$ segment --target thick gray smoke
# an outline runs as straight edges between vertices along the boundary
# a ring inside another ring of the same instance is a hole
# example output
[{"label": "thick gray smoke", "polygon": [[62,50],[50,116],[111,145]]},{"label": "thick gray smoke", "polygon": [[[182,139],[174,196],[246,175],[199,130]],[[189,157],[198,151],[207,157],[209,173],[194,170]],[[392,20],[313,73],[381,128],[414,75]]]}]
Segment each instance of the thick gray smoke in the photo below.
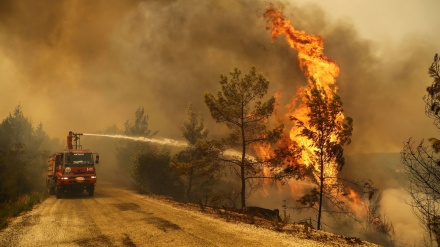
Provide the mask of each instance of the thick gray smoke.
[{"label": "thick gray smoke", "polygon": [[[205,119],[210,120],[203,102],[203,96],[206,91],[218,91],[219,74],[226,74],[236,66],[246,73],[253,64],[272,81],[272,91],[281,90],[281,82],[291,85],[288,91],[293,91],[293,71],[297,70],[292,59],[294,52],[287,49],[287,45],[272,45],[261,16],[263,4],[248,5],[242,2],[232,1],[209,2],[185,1],[98,1],[88,2],[66,1],[28,2],[2,1],[8,11],[1,16],[0,53],[5,58],[1,70],[5,84],[1,94],[7,103],[1,113],[6,114],[20,102],[25,110],[32,111],[32,118],[42,122],[50,134],[63,137],[68,129],[75,129],[86,132],[101,130],[115,123],[120,125],[132,116],[137,107],[144,106],[151,119],[151,127],[165,137],[180,137],[180,125],[185,118],[187,106],[191,101],[196,109],[205,112]],[[38,111],[34,111],[34,106],[38,106]]]},{"label": "thick gray smoke", "polygon": [[[219,90],[219,74],[226,74],[236,66],[246,73],[252,64],[269,79],[271,92],[281,91],[281,107],[289,102],[296,87],[307,81],[297,67],[296,52],[288,47],[282,36],[272,43],[262,15],[267,4],[263,1],[215,1],[199,2],[191,0],[169,1],[128,1],[2,1],[0,8],[0,45],[2,85],[1,96],[3,100],[1,114],[6,116],[18,103],[22,104],[25,112],[30,112],[34,121],[41,121],[50,135],[58,137],[64,136],[68,129],[92,132],[116,124],[122,128],[122,123],[132,116],[137,107],[144,106],[151,119],[151,127],[165,137],[180,138],[180,124],[185,117],[187,105],[192,102],[196,109],[204,113],[206,121],[212,123],[203,101],[203,94],[207,91],[215,92]],[[285,12],[295,27],[324,36],[326,55],[336,60],[341,67],[341,74],[338,80],[347,115],[355,119],[355,130],[350,150],[357,152],[399,151],[401,144],[408,136],[428,138],[432,132],[429,122],[424,116],[421,98],[429,81],[426,71],[436,47],[411,36],[404,44],[393,44],[393,48],[382,46],[360,38],[351,23],[329,20],[323,10],[312,6],[302,9],[287,4]],[[217,126],[213,124],[211,132],[216,133]]]},{"label": "thick gray smoke", "polygon": [[[180,0],[168,1],[149,0],[45,1],[24,1],[2,0],[0,4],[0,95],[2,105],[0,115],[4,117],[20,103],[24,112],[36,122],[41,122],[50,136],[64,138],[69,130],[94,133],[115,124],[122,129],[125,121],[132,118],[136,108],[142,105],[149,116],[151,130],[158,130],[160,137],[181,139],[180,127],[185,118],[188,105],[192,103],[195,109],[202,112],[212,135],[221,137],[223,128],[213,122],[203,101],[205,91],[215,92],[219,90],[219,74],[228,74],[235,66],[245,72],[253,65],[270,80],[270,94],[281,91],[280,114],[287,112],[283,106],[290,102],[296,87],[306,83],[306,79],[299,69],[295,51],[288,46],[282,36],[272,42],[262,14],[267,6],[266,1],[227,0],[219,1]],[[334,59],[342,67],[338,83],[346,114],[354,119],[353,143],[346,149],[347,154],[378,152],[399,152],[404,141],[410,137],[427,138],[436,133],[429,119],[424,116],[422,97],[425,88],[430,82],[426,72],[434,53],[439,51],[440,47],[413,35],[400,44],[385,45],[362,39],[351,22],[330,20],[323,10],[315,6],[300,8],[288,3],[284,12],[295,27],[325,37],[325,55]],[[368,164],[357,164],[354,171],[348,162],[346,168],[348,174],[364,173],[363,169],[369,170]],[[386,176],[380,168],[368,173],[373,177]],[[374,181],[377,186],[385,188],[385,180]]]}]

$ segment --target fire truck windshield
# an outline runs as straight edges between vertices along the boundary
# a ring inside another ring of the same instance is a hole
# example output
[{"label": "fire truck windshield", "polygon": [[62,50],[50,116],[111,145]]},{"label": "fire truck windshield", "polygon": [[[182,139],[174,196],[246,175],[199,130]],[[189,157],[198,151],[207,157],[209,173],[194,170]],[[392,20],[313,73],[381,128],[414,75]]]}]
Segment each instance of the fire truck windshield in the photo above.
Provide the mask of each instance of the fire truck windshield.
[{"label": "fire truck windshield", "polygon": [[89,166],[94,164],[93,159],[93,157],[91,153],[68,153],[67,155],[66,153],[65,165],[68,166]]}]

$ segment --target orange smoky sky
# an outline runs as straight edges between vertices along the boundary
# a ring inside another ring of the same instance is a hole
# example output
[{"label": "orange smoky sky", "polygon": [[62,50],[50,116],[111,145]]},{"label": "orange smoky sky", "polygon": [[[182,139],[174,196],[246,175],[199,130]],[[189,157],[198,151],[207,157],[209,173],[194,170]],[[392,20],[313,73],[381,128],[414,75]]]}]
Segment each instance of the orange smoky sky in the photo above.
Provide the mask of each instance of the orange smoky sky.
[{"label": "orange smoky sky", "polygon": [[[0,2],[0,116],[3,120],[19,103],[35,125],[41,122],[50,137],[63,138],[69,130],[81,132],[103,132],[113,124],[122,129],[125,121],[133,118],[135,110],[142,105],[149,116],[151,130],[158,130],[161,137],[181,139],[180,127],[185,119],[188,106],[192,102],[196,111],[201,111],[212,135],[222,135],[221,128],[212,120],[203,100],[203,93],[219,91],[219,74],[228,74],[235,66],[246,73],[252,65],[270,81],[270,95],[280,91],[280,108],[289,103],[297,87],[306,84],[307,80],[299,69],[296,52],[288,47],[282,38],[272,40],[262,15],[267,5],[267,1],[207,1],[185,0],[163,1],[112,0],[82,1],[73,0],[57,1],[5,0]],[[341,70],[337,80],[346,115],[354,119],[353,141],[348,152],[399,152],[404,141],[411,137],[426,138],[436,134],[431,121],[425,117],[422,98],[425,88],[431,81],[427,74],[433,55],[440,50],[438,40],[428,39],[424,30],[402,30],[398,39],[371,39],[371,29],[362,31],[366,23],[345,16],[340,19],[336,10],[304,1],[299,5],[286,0],[284,13],[296,27],[324,37],[326,55],[337,62]],[[424,15],[420,13],[414,16],[421,19]],[[429,20],[419,20],[426,24]]]}]

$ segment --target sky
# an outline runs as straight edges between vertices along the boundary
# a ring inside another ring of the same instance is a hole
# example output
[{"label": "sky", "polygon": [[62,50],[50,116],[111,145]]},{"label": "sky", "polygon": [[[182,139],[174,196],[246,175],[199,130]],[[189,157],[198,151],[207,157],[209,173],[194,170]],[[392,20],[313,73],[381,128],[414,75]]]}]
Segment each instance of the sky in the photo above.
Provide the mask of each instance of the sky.
[{"label": "sky", "polygon": [[[69,130],[80,132],[102,132],[114,125],[123,130],[125,121],[132,120],[137,107],[143,107],[149,116],[151,130],[158,130],[161,137],[181,139],[180,127],[185,119],[188,106],[191,102],[202,114],[214,137],[222,136],[225,128],[213,121],[203,99],[204,93],[220,91],[219,74],[227,75],[235,66],[245,72],[253,65],[271,81],[269,93],[283,92],[280,105],[290,102],[296,87],[307,81],[299,70],[295,51],[289,48],[282,37],[272,40],[262,15],[268,1],[209,1],[195,4],[194,0],[157,1],[152,0],[98,1],[1,1],[0,6],[0,103],[0,118],[5,118],[19,103],[35,125],[41,122],[47,133],[52,137],[63,139]],[[361,1],[337,0],[327,1],[299,0],[295,1],[283,1],[285,14],[297,28],[323,36],[325,42],[325,53],[340,65],[341,73],[338,83],[346,114],[354,119],[353,143],[347,150],[353,153],[384,152],[399,152],[404,141],[411,137],[418,139],[427,138],[436,133],[431,121],[425,117],[422,96],[430,80],[426,72],[434,54],[440,50],[436,25],[440,17],[433,12],[440,6],[439,1]]]},{"label": "sky", "polygon": [[375,0],[367,1],[355,0],[351,1],[347,0],[333,0],[327,1],[321,0],[299,0],[290,2],[300,5],[316,4],[322,8],[333,18],[352,22],[363,37],[381,42],[388,40],[388,42],[401,42],[410,36],[414,35],[429,39],[440,39],[440,34],[434,30],[440,21],[440,16],[436,13],[440,6],[439,1],[433,0],[423,0],[419,1],[405,0],[391,0],[385,1]]}]

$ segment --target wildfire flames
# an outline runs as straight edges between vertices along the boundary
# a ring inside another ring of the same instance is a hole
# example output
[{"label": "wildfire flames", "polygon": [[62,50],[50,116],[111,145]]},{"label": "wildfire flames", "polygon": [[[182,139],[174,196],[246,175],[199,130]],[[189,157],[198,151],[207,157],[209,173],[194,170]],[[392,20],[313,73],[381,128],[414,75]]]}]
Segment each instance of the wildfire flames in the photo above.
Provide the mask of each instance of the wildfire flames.
[{"label": "wildfire flames", "polygon": [[[289,111],[286,116],[293,116],[307,125],[308,115],[310,111],[306,104],[306,96],[310,94],[310,90],[315,85],[322,89],[327,95],[331,95],[337,92],[336,79],[340,73],[340,69],[336,62],[324,55],[324,43],[323,38],[317,35],[308,34],[304,31],[295,29],[292,25],[289,20],[284,17],[282,12],[277,6],[272,5],[265,11],[264,16],[268,24],[267,29],[271,30],[271,37],[275,38],[281,35],[284,35],[289,45],[298,52],[298,59],[300,67],[308,79],[308,85],[299,88],[291,103],[287,107]],[[311,158],[315,151],[311,140],[299,135],[301,130],[294,125],[290,130],[287,138],[299,144],[303,149],[301,156],[300,164],[308,167],[314,165],[316,170],[320,170],[319,165],[313,162]],[[338,171],[336,164],[330,164],[324,168],[324,176],[335,178],[325,180],[325,184],[329,186],[336,183],[336,179]],[[264,158],[268,156],[270,146],[261,146],[256,149],[260,157]],[[350,200],[355,204],[360,204],[358,195],[353,195],[354,191],[350,189]],[[343,121],[345,116],[341,113],[337,118],[337,121]],[[283,143],[290,143],[284,139]],[[336,134],[331,137],[336,139]]]},{"label": "wildfire flames", "polygon": [[[305,103],[305,97],[309,92],[309,87],[315,84],[320,87],[329,95],[337,92],[336,79],[340,72],[339,66],[331,59],[325,56],[323,52],[324,48],[324,42],[321,36],[308,34],[301,30],[296,30],[291,24],[283,15],[281,11],[274,6],[272,6],[265,12],[264,16],[268,21],[272,38],[276,38],[277,36],[284,35],[289,45],[298,51],[298,58],[301,70],[303,71],[308,79],[309,85],[298,88],[299,98],[294,97],[292,105],[297,105],[289,115],[293,116],[307,124],[308,115],[310,110]],[[298,135],[300,130],[295,126],[289,131],[290,140],[294,140],[301,145],[305,149],[302,153],[302,163],[307,166],[312,165],[310,157],[314,152],[311,141],[305,137]],[[324,172],[326,177],[335,177],[337,173],[336,165],[332,166],[328,166]],[[342,114],[338,117],[343,121],[344,117]]]}]

